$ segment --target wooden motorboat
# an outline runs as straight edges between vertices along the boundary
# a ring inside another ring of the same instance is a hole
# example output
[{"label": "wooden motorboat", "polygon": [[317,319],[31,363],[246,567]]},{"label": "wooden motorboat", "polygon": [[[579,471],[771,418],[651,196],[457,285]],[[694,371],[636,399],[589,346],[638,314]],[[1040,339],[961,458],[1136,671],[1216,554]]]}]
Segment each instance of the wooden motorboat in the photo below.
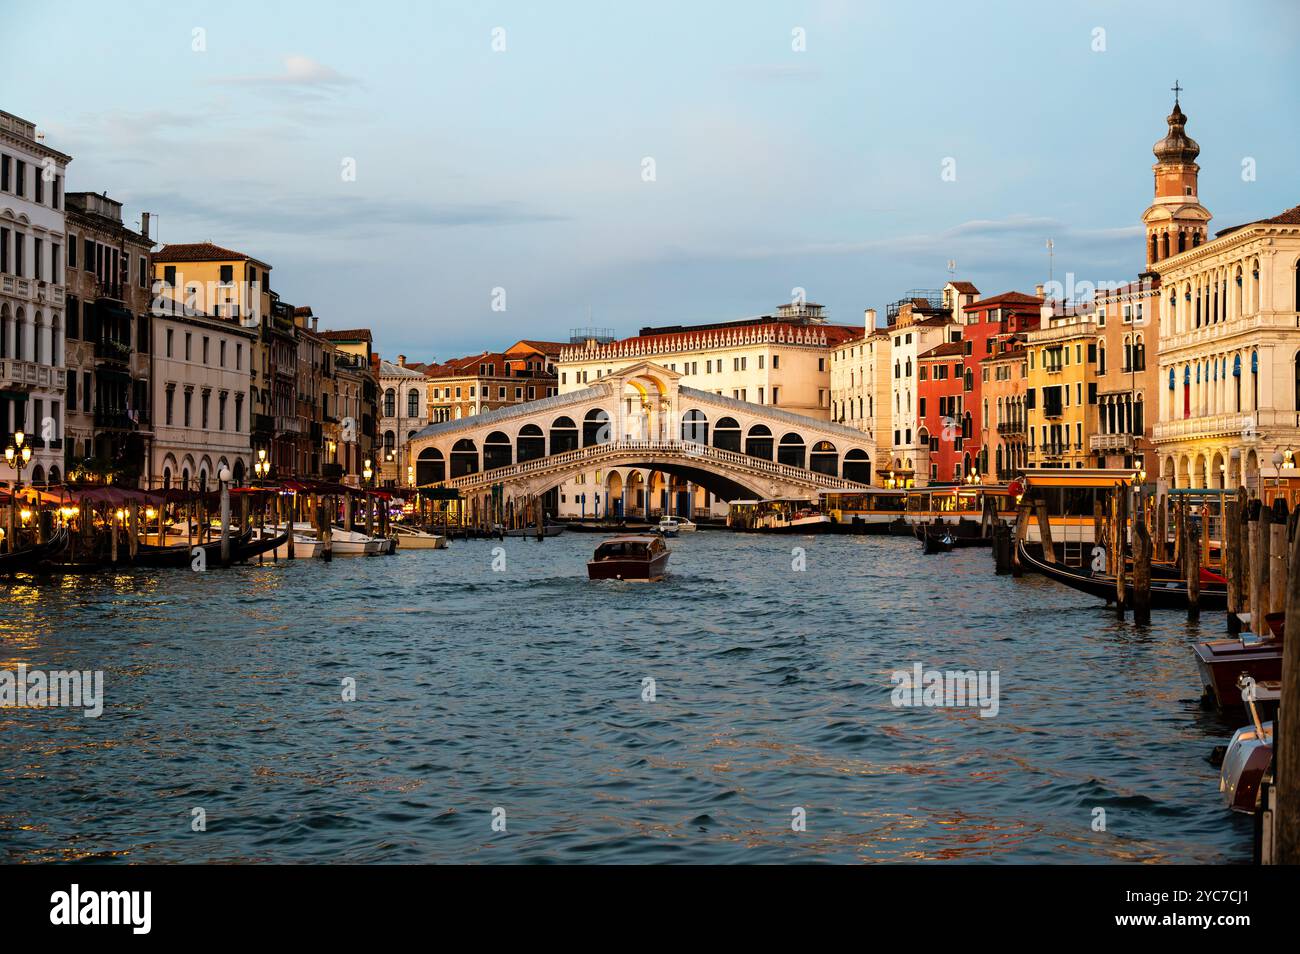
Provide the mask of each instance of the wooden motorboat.
[{"label": "wooden motorboat", "polygon": [[654,582],[663,579],[670,551],[659,535],[627,535],[609,538],[598,546],[592,559],[587,563],[589,579],[596,580],[614,579],[619,580]]},{"label": "wooden motorboat", "polygon": [[1234,811],[1253,814],[1258,809],[1262,782],[1271,770],[1273,758],[1273,721],[1262,721],[1256,704],[1261,701],[1275,702],[1280,695],[1280,683],[1271,683],[1266,685],[1250,680],[1244,680],[1239,694],[1251,717],[1251,724],[1236,730],[1224,755],[1220,773],[1220,790],[1228,807]]},{"label": "wooden motorboat", "polygon": [[[503,535],[509,537],[519,537],[532,538],[537,536],[537,528],[535,525],[530,527],[517,528],[504,530]],[[552,537],[561,534],[565,528],[563,524],[547,523],[543,527],[542,535],[545,537]]]},{"label": "wooden motorboat", "polygon": [[[1026,569],[1039,573],[1072,588],[1113,603],[1116,596],[1116,581],[1113,575],[1093,572],[1087,567],[1077,568],[1049,562],[1032,554],[1022,541],[1018,548],[1020,560]],[[1150,591],[1150,605],[1154,608],[1187,608],[1188,594],[1185,581],[1176,578],[1160,579],[1153,573]],[[1225,609],[1227,604],[1227,585],[1202,582],[1199,589],[1198,606],[1202,609]]]},{"label": "wooden motorboat", "polygon": [[948,528],[926,528],[923,538],[923,544],[922,553],[928,555],[950,552],[954,549],[955,543],[954,535]]},{"label": "wooden motorboat", "polygon": [[34,569],[43,562],[54,560],[68,548],[70,537],[67,528],[58,528],[47,541],[0,555],[0,573],[12,573]]},{"label": "wooden motorboat", "polygon": [[414,527],[396,524],[391,525],[400,549],[444,549],[447,545],[446,537],[441,535],[429,533]]},{"label": "wooden motorboat", "polygon": [[1275,638],[1267,639],[1251,634],[1243,634],[1237,638],[1210,640],[1194,644],[1193,649],[1202,683],[1204,699],[1212,701],[1220,710],[1234,710],[1243,707],[1239,685],[1244,676],[1259,682],[1281,680],[1282,668],[1283,641]]}]

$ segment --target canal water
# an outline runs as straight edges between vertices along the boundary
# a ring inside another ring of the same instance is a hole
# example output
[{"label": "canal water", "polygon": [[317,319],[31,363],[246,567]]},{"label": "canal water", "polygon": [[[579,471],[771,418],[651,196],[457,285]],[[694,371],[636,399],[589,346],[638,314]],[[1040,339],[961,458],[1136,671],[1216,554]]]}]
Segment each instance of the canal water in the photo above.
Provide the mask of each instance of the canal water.
[{"label": "canal water", "polygon": [[[1208,754],[1234,727],[1200,708],[1191,644],[1202,632],[1175,612],[1156,611],[1149,629],[1118,622],[1095,601],[1040,578],[996,578],[986,549],[924,557],[911,539],[751,536],[704,531],[671,541],[670,577],[662,584],[588,583],[584,565],[599,536],[570,533],[545,541],[455,542],[449,550],[214,570],[146,572],[38,583],[0,583],[0,669],[103,670],[104,712],[98,719],[67,709],[0,708],[0,860],[31,861],[196,862],[1248,862],[1252,823],[1223,809]],[[997,672],[997,708],[895,706],[891,674],[921,668]]]}]

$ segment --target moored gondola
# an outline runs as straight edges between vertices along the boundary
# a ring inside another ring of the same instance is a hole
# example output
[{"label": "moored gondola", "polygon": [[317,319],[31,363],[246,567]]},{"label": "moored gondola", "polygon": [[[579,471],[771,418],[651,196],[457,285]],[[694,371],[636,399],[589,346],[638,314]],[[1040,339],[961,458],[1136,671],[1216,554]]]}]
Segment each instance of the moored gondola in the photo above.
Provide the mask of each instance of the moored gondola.
[{"label": "moored gondola", "polygon": [[47,541],[8,553],[0,554],[0,573],[12,573],[31,570],[44,561],[55,559],[66,550],[70,541],[70,536],[66,528],[58,528]]},{"label": "moored gondola", "polygon": [[[1022,541],[1018,546],[1020,560],[1025,568],[1046,576],[1064,585],[1112,603],[1116,598],[1116,581],[1114,575],[1092,572],[1086,568],[1074,568],[1033,556]],[[1189,603],[1186,581],[1175,578],[1158,578],[1153,574],[1150,589],[1150,605],[1154,608],[1186,608]],[[1227,609],[1227,585],[1209,581],[1202,581],[1199,588],[1198,605],[1200,609]]]}]

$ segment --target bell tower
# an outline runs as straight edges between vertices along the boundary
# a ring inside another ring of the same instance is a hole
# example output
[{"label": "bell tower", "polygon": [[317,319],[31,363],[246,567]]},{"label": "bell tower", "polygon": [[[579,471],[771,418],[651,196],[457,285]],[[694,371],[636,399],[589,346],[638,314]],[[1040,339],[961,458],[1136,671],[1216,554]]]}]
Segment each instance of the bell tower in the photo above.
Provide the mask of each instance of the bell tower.
[{"label": "bell tower", "polygon": [[1174,88],[1175,102],[1171,114],[1167,117],[1168,131],[1152,148],[1157,162],[1153,165],[1154,181],[1154,201],[1142,215],[1146,230],[1146,258],[1148,272],[1156,262],[1196,246],[1207,240],[1210,214],[1198,201],[1198,165],[1199,145],[1185,133],[1187,117],[1181,110],[1179,98],[1182,88],[1176,81]]}]

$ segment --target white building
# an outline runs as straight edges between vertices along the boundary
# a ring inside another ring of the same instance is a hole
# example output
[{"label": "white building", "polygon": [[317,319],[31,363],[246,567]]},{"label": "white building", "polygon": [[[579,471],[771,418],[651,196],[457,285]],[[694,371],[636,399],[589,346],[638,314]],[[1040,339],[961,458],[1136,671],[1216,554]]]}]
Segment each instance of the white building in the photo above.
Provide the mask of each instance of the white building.
[{"label": "white building", "polygon": [[[888,458],[891,448],[888,425],[892,418],[877,416],[888,414],[891,393],[892,337],[888,329],[876,327],[876,309],[866,309],[864,313],[864,328],[860,335],[847,339],[833,350],[831,366],[831,420],[864,431],[877,444],[872,460]],[[882,419],[886,426],[877,430]],[[885,453],[880,455],[882,445]]]},{"label": "white building", "polygon": [[203,315],[178,303],[157,301],[153,310],[153,401],[155,430],[150,487],[212,490],[223,467],[229,467],[235,483],[244,483],[253,474],[250,435],[252,407],[249,396],[251,365],[257,328],[243,328],[234,320]]},{"label": "white building", "polygon": [[427,394],[429,379],[423,371],[407,367],[405,355],[398,355],[397,363],[381,360],[379,375],[380,404],[379,415],[379,436],[381,443],[378,465],[378,479],[381,486],[407,486],[413,476],[403,472],[407,458],[406,446],[411,438],[430,423]]},{"label": "white building", "polygon": [[[66,369],[64,365],[65,300],[63,183],[69,156],[48,147],[37,136],[34,124],[0,110],[0,450],[11,445],[20,430],[35,449],[21,476],[25,484],[62,480]],[[19,476],[0,456],[0,478],[11,482]]]},{"label": "white building", "polygon": [[1161,316],[1159,366],[1159,417],[1153,435],[1166,487],[1234,487],[1242,483],[1256,491],[1261,480],[1293,478],[1300,449],[1300,209],[1299,205],[1274,217],[1219,232],[1217,237],[1153,263],[1161,279]]}]

